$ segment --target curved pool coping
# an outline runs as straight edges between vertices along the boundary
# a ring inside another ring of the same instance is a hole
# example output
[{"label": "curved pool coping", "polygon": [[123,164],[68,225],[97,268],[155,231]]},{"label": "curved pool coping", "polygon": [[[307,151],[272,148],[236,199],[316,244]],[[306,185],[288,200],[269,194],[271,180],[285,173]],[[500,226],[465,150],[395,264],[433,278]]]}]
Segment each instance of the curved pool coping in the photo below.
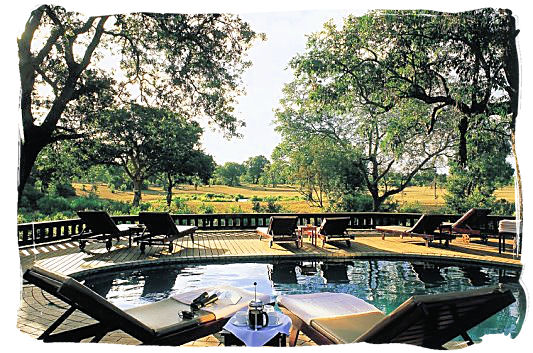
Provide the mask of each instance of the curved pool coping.
[{"label": "curved pool coping", "polygon": [[364,253],[349,255],[319,255],[315,254],[299,255],[225,255],[209,258],[169,258],[144,260],[140,260],[106,265],[95,268],[78,271],[69,274],[69,276],[76,278],[82,278],[88,276],[102,273],[136,269],[143,268],[156,268],[171,265],[196,264],[209,264],[243,262],[289,261],[308,261],[312,259],[320,261],[349,261],[369,259],[405,261],[420,260],[450,264],[451,263],[486,266],[512,270],[522,270],[522,264],[503,263],[496,261],[468,258],[457,256],[418,254],[385,254],[381,252],[366,252]]}]

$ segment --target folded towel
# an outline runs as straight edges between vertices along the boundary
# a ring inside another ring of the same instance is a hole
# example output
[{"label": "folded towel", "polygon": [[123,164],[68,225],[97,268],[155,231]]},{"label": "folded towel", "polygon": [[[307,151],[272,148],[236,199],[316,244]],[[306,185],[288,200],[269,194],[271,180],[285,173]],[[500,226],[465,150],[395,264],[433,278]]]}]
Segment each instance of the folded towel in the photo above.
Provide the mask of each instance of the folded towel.
[{"label": "folded towel", "polygon": [[[208,292],[210,294],[216,293],[219,299],[213,303],[208,305],[202,309],[213,313],[217,319],[223,318],[231,316],[236,312],[247,307],[250,301],[254,299],[254,292],[226,285],[220,285],[220,286],[196,289],[188,292],[175,294],[171,298],[185,304],[190,305],[194,299],[204,292]],[[261,300],[265,303],[270,302],[270,296],[261,293],[257,293],[257,299]]]},{"label": "folded towel", "polygon": [[379,309],[363,300],[349,294],[341,293],[320,292],[319,293],[296,295],[286,295],[278,297],[278,302],[283,306],[299,317],[309,325],[313,319],[318,319],[340,317],[356,314],[372,312],[381,312]]},{"label": "folded towel", "polygon": [[502,233],[513,233],[522,232],[522,223],[521,221],[511,220],[501,220],[499,223],[499,232]]}]

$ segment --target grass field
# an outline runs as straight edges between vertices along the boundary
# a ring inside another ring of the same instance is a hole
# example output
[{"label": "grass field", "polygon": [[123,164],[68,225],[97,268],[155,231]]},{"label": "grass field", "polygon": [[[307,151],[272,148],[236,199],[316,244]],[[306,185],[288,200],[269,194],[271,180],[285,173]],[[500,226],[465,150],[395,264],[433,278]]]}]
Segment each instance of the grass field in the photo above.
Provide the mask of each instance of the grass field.
[{"label": "grass field", "polygon": [[[238,194],[247,199],[255,196],[260,198],[269,197],[279,197],[277,203],[281,205],[285,211],[298,213],[309,212],[321,212],[320,208],[311,206],[304,200],[296,189],[290,186],[282,185],[275,187],[266,187],[255,185],[243,185],[235,187],[221,185],[201,186],[196,191],[192,185],[181,185],[174,190],[174,197],[180,197],[185,200],[184,202],[192,211],[196,212],[202,207],[208,205],[214,208],[216,213],[234,212],[239,209],[247,213],[252,211],[252,201],[239,202],[234,200]],[[395,195],[394,200],[398,201],[400,205],[418,204],[425,210],[429,211],[444,206],[445,189],[439,188],[435,191],[432,187],[423,187],[413,186],[405,189],[402,193]],[[134,194],[130,191],[111,191],[106,184],[97,184],[96,194],[101,198],[126,202],[131,202]],[[151,187],[142,193],[142,201],[152,203],[165,203],[166,192],[159,187]],[[496,198],[502,198],[514,203],[514,188],[509,186],[496,191]],[[73,185],[78,195],[87,195],[92,188],[92,184],[74,184]],[[216,194],[217,198],[214,202],[204,198],[206,194]]]}]

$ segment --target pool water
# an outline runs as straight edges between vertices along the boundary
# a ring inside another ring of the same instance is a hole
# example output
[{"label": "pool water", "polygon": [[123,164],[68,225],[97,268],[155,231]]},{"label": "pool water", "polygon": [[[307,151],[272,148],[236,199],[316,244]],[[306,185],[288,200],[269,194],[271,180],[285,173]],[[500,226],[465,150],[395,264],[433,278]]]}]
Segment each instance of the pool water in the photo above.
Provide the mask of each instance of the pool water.
[{"label": "pool water", "polygon": [[86,285],[121,308],[128,308],[164,299],[174,294],[197,288],[226,284],[246,289],[253,290],[253,282],[257,282],[257,291],[271,295],[273,301],[279,294],[297,294],[321,292],[325,291],[349,293],[370,303],[388,314],[412,295],[440,293],[460,291],[503,283],[510,287],[517,301],[468,332],[476,342],[485,334],[506,334],[514,338],[520,331],[526,310],[526,295],[519,282],[520,270],[472,265],[462,265],[423,261],[359,260],[345,262],[307,261],[267,263],[245,263],[177,265],[94,275],[83,279]]}]

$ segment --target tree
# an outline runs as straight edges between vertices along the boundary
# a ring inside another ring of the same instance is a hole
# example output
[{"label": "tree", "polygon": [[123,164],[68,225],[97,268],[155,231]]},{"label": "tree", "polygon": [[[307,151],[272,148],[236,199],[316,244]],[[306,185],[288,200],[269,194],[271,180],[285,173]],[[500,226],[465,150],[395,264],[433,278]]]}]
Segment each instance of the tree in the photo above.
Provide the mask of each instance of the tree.
[{"label": "tree", "polygon": [[[165,176],[165,184],[167,193],[166,198],[167,205],[170,207],[172,200],[172,190],[174,186],[183,181],[191,181],[195,186],[195,190],[200,183],[207,184],[214,172],[216,165],[212,156],[206,154],[201,150],[197,148],[193,150],[194,145],[198,143],[199,136],[190,135],[189,138],[195,137],[187,143],[182,143],[184,136],[179,140],[172,140],[170,144],[166,144],[159,163],[159,168]],[[172,148],[171,144],[176,144]]]},{"label": "tree", "polygon": [[360,189],[363,182],[361,177],[350,173],[358,158],[357,153],[352,149],[343,148],[335,141],[327,137],[319,136],[309,136],[303,140],[295,139],[284,139],[281,144],[277,146],[279,156],[287,160],[288,168],[287,173],[290,182],[298,187],[299,191],[310,204],[324,209],[328,204],[330,208],[347,194],[354,194]]},{"label": "tree", "polygon": [[220,183],[224,185],[234,186],[239,185],[239,180],[241,175],[245,173],[246,169],[243,165],[235,162],[226,162],[225,164],[216,168],[215,174]]},{"label": "tree", "polygon": [[[238,134],[237,129],[245,124],[233,115],[234,97],[242,92],[240,75],[251,64],[243,57],[257,35],[239,16],[215,14],[171,14],[137,13],[85,18],[81,15],[56,6],[43,5],[33,11],[18,42],[19,70],[21,81],[21,105],[23,133],[20,143],[19,184],[19,198],[37,156],[44,147],[57,141],[82,138],[88,134],[87,128],[98,112],[117,103],[119,99],[130,101],[129,95],[146,105],[165,107],[186,118],[206,117],[229,136]],[[117,64],[109,68],[104,62],[111,63],[115,58]]]},{"label": "tree", "polygon": [[[361,98],[355,82],[349,82],[344,77],[337,83],[336,67],[328,68],[324,67],[319,70],[311,65],[321,55],[329,55],[321,52],[316,48],[310,47],[309,52],[298,56],[291,61],[291,66],[296,72],[296,79],[285,87],[280,109],[276,113],[277,130],[281,132],[283,140],[293,140],[295,146],[313,137],[316,142],[322,139],[330,139],[336,143],[336,149],[348,151],[353,150],[357,151],[358,161],[349,164],[354,168],[353,174],[362,176],[364,186],[373,198],[373,210],[379,210],[384,201],[391,196],[400,192],[408,186],[415,175],[427,168],[453,146],[453,137],[444,117],[431,123],[427,106],[413,99],[399,101],[387,107],[376,107],[360,102]],[[326,90],[316,83],[319,78],[327,81],[330,86]],[[402,176],[391,183],[390,179],[393,174]],[[440,114],[444,116],[449,112],[444,111]],[[335,91],[332,87],[342,92]]]},{"label": "tree", "polygon": [[343,27],[339,29],[332,23],[327,23],[323,31],[309,37],[308,52],[295,60],[306,63],[296,69],[313,75],[317,79],[314,83],[317,97],[330,97],[334,99],[353,99],[341,96],[354,91],[359,103],[375,109],[385,111],[389,110],[401,100],[414,100],[426,105],[429,111],[427,126],[431,129],[436,122],[453,111],[455,131],[458,141],[456,156],[459,167],[466,168],[468,153],[467,135],[472,128],[473,122],[483,116],[487,118],[496,115],[502,117],[500,129],[510,138],[518,179],[520,174],[516,158],[514,136],[515,125],[518,108],[518,59],[516,47],[517,28],[510,10],[496,10],[488,8],[454,14],[429,11],[373,11],[362,17],[349,16],[345,19]]},{"label": "tree", "polygon": [[141,190],[144,180],[158,172],[166,172],[171,170],[169,164],[176,163],[179,167],[188,157],[190,152],[198,143],[202,131],[198,124],[189,122],[175,114],[166,110],[147,107],[132,103],[126,108],[105,111],[100,114],[97,121],[99,133],[92,136],[86,144],[90,149],[87,154],[93,163],[102,163],[121,166],[133,183],[134,194],[133,205],[138,206],[141,200]]},{"label": "tree", "polygon": [[468,147],[468,163],[465,169],[455,160],[450,161],[450,171],[447,183],[447,193],[445,197],[446,204],[453,212],[462,213],[473,207],[486,207],[495,211],[498,207],[493,192],[498,188],[509,184],[512,180],[513,170],[507,159],[510,153],[510,141],[502,138],[493,133],[482,133],[478,130],[499,124],[498,119],[483,119],[483,126],[466,135]]},{"label": "tree", "polygon": [[266,166],[270,163],[268,159],[262,155],[251,157],[244,163],[246,170],[246,174],[250,179],[253,184],[258,184],[260,178],[264,171]]}]

